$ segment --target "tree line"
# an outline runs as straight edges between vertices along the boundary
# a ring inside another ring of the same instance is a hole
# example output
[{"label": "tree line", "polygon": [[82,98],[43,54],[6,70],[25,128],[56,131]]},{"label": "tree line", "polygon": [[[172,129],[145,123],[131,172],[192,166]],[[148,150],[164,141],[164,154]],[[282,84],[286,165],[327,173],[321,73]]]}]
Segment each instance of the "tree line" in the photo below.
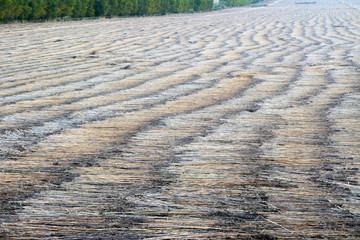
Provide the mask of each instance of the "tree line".
[{"label": "tree line", "polygon": [[[20,20],[45,20],[61,18],[73,18],[96,17],[127,16],[159,14],[187,12],[207,10],[213,8],[213,0],[0,0],[0,22],[6,22]],[[220,0],[215,8],[233,7],[261,1],[262,0]]]},{"label": "tree line", "polygon": [[219,0],[219,3],[214,7],[221,8],[232,7],[241,6],[253,3],[256,3],[261,1],[263,0]]},{"label": "tree line", "polygon": [[61,18],[77,18],[92,17],[123,16],[140,15],[163,14],[170,12],[178,13],[192,11],[199,11],[213,8],[213,0],[0,0],[0,21],[5,22],[17,20],[43,20]]}]

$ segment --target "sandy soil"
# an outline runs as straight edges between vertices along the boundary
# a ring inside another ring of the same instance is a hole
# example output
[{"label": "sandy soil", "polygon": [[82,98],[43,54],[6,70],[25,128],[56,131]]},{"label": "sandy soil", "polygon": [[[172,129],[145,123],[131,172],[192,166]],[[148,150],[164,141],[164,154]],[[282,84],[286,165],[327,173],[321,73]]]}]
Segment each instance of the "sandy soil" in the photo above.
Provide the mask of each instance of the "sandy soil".
[{"label": "sandy soil", "polygon": [[230,238],[244,239],[307,238],[353,239],[360,238],[360,143],[360,3],[355,0],[319,0],[306,4],[299,0],[268,1],[264,7],[246,7],[203,13],[151,17],[52,23],[35,23],[0,25],[0,239],[181,239]]}]

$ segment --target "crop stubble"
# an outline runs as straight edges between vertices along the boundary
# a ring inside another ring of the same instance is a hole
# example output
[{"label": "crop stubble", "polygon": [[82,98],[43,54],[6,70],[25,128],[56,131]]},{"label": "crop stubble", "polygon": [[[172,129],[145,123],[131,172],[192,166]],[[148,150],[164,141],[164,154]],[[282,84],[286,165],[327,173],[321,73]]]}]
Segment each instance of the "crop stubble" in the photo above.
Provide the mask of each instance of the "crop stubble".
[{"label": "crop stubble", "polygon": [[359,197],[360,115],[359,111],[360,17],[359,4],[354,1],[320,0],[312,4],[296,4],[291,0],[269,1],[265,7],[247,7],[203,13],[151,17],[69,22],[0,25],[0,90],[0,170],[0,237],[18,239],[64,238],[68,239],[115,238],[246,238],[299,237],[356,238],[360,236],[359,221]]}]

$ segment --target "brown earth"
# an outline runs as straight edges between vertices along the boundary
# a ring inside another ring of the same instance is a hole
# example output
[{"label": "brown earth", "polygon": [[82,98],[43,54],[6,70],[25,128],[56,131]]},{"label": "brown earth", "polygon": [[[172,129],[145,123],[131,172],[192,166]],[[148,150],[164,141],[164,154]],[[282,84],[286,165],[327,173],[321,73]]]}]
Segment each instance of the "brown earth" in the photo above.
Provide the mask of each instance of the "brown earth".
[{"label": "brown earth", "polygon": [[313,2],[278,0],[266,2],[267,6],[245,7],[203,13],[103,20],[0,25],[0,239],[202,239],[206,238],[249,239],[303,238],[360,239],[360,165],[360,3],[355,0],[317,0]]}]

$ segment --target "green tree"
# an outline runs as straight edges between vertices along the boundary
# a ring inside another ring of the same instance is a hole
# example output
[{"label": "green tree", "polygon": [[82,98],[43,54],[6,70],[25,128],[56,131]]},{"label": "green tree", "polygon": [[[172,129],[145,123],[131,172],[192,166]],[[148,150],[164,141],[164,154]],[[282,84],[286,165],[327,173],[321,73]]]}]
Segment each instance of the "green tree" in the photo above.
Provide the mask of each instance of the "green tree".
[{"label": "green tree", "polygon": [[138,0],[138,8],[137,15],[144,15],[145,13],[145,8],[146,0]]},{"label": "green tree", "polygon": [[108,9],[109,9],[108,14],[111,16],[116,16],[120,14],[119,4],[118,0],[109,0]]},{"label": "green tree", "polygon": [[29,19],[30,16],[32,11],[31,7],[29,6],[30,2],[30,0],[17,0],[18,2],[18,9],[16,11],[17,19],[26,20],[24,19]]},{"label": "green tree", "polygon": [[47,14],[46,9],[47,5],[45,0],[31,0],[30,4],[28,5],[31,7],[32,11],[29,17],[34,20],[37,19],[45,19]]},{"label": "green tree", "polygon": [[13,3],[12,0],[0,0],[0,19],[1,21],[10,20],[9,17],[11,14],[10,9]]},{"label": "green tree", "polygon": [[86,0],[76,0],[72,14],[72,17],[77,18],[82,18],[86,16],[88,5],[88,1]]},{"label": "green tree", "polygon": [[95,16],[105,16],[107,14],[108,8],[108,1],[106,0],[95,0],[94,11],[95,9]]},{"label": "green tree", "polygon": [[88,0],[87,9],[86,15],[87,17],[91,17],[95,16],[95,8],[94,10],[95,4],[95,0]]},{"label": "green tree", "polygon": [[[19,19],[27,19],[31,20],[40,19],[51,19],[59,17],[71,16],[77,18],[97,16],[102,16],[131,15],[158,14],[160,13],[165,14],[168,12],[182,12],[190,10],[188,9],[201,10],[212,8],[212,0],[0,0],[0,21],[9,21]],[[241,4],[245,2],[257,0],[221,0],[224,1],[232,1],[233,4]]]},{"label": "green tree", "polygon": [[170,7],[170,0],[162,0],[160,1],[161,7],[161,13],[164,14],[165,14],[169,11]]},{"label": "green tree", "polygon": [[68,16],[72,16],[72,13],[76,3],[76,0],[60,0],[59,3],[57,11],[57,15],[58,15],[62,17]]},{"label": "green tree", "polygon": [[212,8],[213,4],[213,1],[211,0],[195,0],[194,3],[194,10],[196,11],[200,11]]},{"label": "green tree", "polygon": [[52,19],[57,17],[58,1],[60,0],[47,0],[46,5],[46,18],[48,19]]}]

